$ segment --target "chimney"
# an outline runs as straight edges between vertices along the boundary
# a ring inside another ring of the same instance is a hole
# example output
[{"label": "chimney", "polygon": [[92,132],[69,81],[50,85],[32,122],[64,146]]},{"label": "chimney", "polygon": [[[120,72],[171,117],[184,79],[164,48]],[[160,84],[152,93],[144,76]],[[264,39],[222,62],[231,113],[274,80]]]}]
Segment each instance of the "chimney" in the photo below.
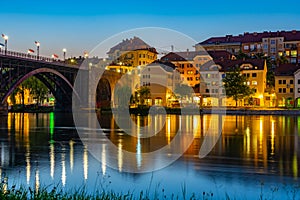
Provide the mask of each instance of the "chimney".
[{"label": "chimney", "polygon": [[189,49],[187,49],[187,57],[189,54]]},{"label": "chimney", "polygon": [[296,34],[298,32],[296,30],[292,30],[292,34]]},{"label": "chimney", "polygon": [[256,36],[258,35],[257,32],[254,32],[253,35]]}]

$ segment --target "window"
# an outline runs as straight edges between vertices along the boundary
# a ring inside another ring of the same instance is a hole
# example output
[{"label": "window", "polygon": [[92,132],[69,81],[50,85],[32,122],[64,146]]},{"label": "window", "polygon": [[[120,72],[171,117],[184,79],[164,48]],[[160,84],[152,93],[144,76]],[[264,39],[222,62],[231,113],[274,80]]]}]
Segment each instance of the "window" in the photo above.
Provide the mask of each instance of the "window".
[{"label": "window", "polygon": [[286,93],[286,88],[282,88],[282,92],[285,93]]},{"label": "window", "polygon": [[297,50],[292,50],[291,53],[291,57],[297,57]]},{"label": "window", "polygon": [[210,93],[208,88],[207,90],[206,88],[205,92],[208,93]]},{"label": "window", "polygon": [[252,81],[252,85],[257,85],[257,81]]},{"label": "window", "polygon": [[210,78],[212,76],[210,74],[206,74],[206,78]]},{"label": "window", "polygon": [[298,93],[300,93],[300,88],[298,88]]},{"label": "window", "polygon": [[263,47],[264,49],[268,49],[268,44],[264,44]]},{"label": "window", "polygon": [[276,48],[271,47],[273,48],[270,49],[271,53],[275,53],[276,52]]},{"label": "window", "polygon": [[300,84],[300,79],[298,79],[298,84]]},{"label": "window", "polygon": [[250,45],[250,50],[254,50],[255,49],[255,45],[253,44]]},{"label": "window", "polygon": [[257,91],[256,87],[255,89],[254,87],[254,93],[258,92]]},{"label": "window", "polygon": [[286,80],[282,80],[282,84],[286,84]]},{"label": "window", "polygon": [[276,40],[273,40],[273,39],[269,42],[272,44],[276,44]]},{"label": "window", "polygon": [[290,80],[290,84],[293,84],[293,80]]},{"label": "window", "polygon": [[279,88],[279,93],[282,93],[282,88]]},{"label": "window", "polygon": [[244,50],[249,50],[249,46],[247,45],[245,45],[244,48]]},{"label": "window", "polygon": [[252,73],[252,77],[257,77],[257,73]]},{"label": "window", "polygon": [[293,93],[294,92],[292,87],[291,89],[290,87],[290,93]]},{"label": "window", "polygon": [[290,51],[285,51],[286,56],[290,56]]}]

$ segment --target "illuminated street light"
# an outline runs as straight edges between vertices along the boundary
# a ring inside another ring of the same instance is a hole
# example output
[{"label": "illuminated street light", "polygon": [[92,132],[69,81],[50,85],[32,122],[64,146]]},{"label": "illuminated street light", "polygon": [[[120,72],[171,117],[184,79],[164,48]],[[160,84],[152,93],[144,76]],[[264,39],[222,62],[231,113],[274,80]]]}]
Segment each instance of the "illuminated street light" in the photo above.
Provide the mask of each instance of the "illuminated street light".
[{"label": "illuminated street light", "polygon": [[4,39],[5,43],[5,56],[7,53],[7,48],[8,36],[4,34],[2,34],[2,38]]},{"label": "illuminated street light", "polygon": [[63,50],[63,55],[64,61],[65,61],[67,49],[66,48],[63,48],[62,52]]},{"label": "illuminated street light", "polygon": [[40,42],[36,41],[35,40],[35,44],[37,47],[37,60],[39,60],[39,54]]}]

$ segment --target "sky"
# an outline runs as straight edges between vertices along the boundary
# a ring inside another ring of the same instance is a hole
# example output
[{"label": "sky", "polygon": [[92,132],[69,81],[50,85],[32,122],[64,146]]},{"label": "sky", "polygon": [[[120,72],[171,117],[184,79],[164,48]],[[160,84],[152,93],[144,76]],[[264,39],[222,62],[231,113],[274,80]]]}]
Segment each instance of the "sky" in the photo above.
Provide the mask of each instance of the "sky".
[{"label": "sky", "polygon": [[[217,0],[211,1],[194,0],[184,1],[113,1],[89,0],[83,1],[71,0],[53,0],[49,1],[43,0],[38,1],[34,0],[7,0],[0,3],[0,32],[9,36],[8,45],[8,49],[16,51],[25,52],[30,48],[34,50],[35,46],[34,41],[38,41],[41,43],[40,50],[40,55],[50,56],[54,53],[62,57],[62,49],[67,48],[67,57],[83,55],[84,51],[90,52],[102,42],[109,38],[122,32],[138,28],[149,27],[159,27],[176,31],[188,36],[196,42],[200,42],[214,36],[223,36],[229,34],[235,35],[246,32],[276,31],[279,30],[300,30],[300,14],[299,9],[300,5],[300,1],[293,1],[290,3],[282,3],[282,1],[261,1],[257,0],[247,1],[234,0],[230,1]],[[176,43],[175,50],[184,50],[186,47]],[[0,44],[5,42],[0,37]],[[170,46],[174,44],[170,43],[163,46]]]}]

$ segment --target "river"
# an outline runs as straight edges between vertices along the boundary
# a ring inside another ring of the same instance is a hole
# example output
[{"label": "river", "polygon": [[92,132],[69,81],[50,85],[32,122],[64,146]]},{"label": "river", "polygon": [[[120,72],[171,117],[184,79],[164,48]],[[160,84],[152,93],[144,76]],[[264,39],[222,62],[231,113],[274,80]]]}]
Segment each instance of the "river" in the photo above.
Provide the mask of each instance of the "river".
[{"label": "river", "polygon": [[[298,199],[300,195],[299,189],[300,133],[300,116],[279,116],[229,115],[225,116],[213,115],[167,115],[131,116],[131,120],[138,126],[130,128],[131,134],[139,135],[140,127],[153,123],[149,130],[161,129],[151,138],[134,137],[119,129],[115,119],[123,116],[98,115],[98,120],[105,134],[106,139],[100,140],[101,146],[98,156],[91,152],[88,146],[94,137],[82,137],[74,125],[72,115],[60,114],[9,113],[8,117],[0,117],[0,146],[1,164],[0,171],[1,179],[7,181],[8,185],[27,185],[37,189],[43,186],[56,186],[66,191],[76,188],[83,188],[92,193],[98,190],[111,190],[125,193],[129,191],[137,195],[141,190],[150,194],[161,196],[175,194],[181,199],[185,193],[189,196],[194,193],[200,198],[214,195],[212,199],[224,199],[227,194],[230,198],[243,199],[258,199],[261,195],[268,199],[292,199],[294,194]],[[163,167],[164,155],[156,157],[154,162],[161,164],[158,170],[141,173],[127,172],[132,169],[155,165],[144,157],[144,153],[155,152],[172,142],[177,134],[184,134],[189,133],[193,139],[186,149],[184,155],[179,155],[178,159]],[[204,158],[199,158],[199,151],[204,141],[205,136],[204,132],[209,129],[211,122],[219,122],[212,127],[218,131],[221,125],[222,134],[217,139],[211,151]],[[134,153],[135,157],[129,162],[123,151]],[[79,127],[85,130],[87,135],[94,131],[88,127]],[[109,141],[116,147],[117,151],[110,151],[109,145]],[[109,162],[112,158],[116,162]]]}]

